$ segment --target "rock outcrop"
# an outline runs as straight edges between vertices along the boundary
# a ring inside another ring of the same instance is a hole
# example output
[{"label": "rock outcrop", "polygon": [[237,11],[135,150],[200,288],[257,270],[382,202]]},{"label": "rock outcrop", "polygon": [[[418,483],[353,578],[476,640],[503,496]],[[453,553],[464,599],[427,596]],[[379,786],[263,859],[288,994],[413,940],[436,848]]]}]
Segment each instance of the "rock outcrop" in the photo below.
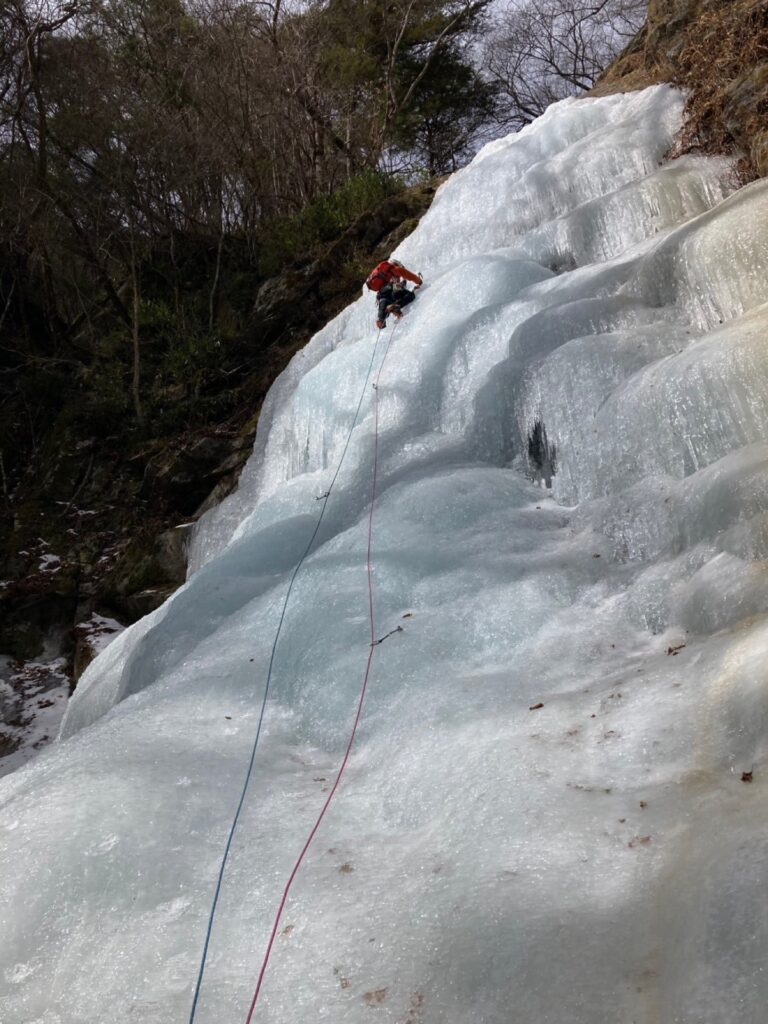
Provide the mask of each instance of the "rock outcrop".
[{"label": "rock outcrop", "polygon": [[597,95],[639,88],[661,81],[674,82],[689,91],[687,128],[681,141],[681,150],[701,150],[707,152],[728,152],[738,148],[746,155],[745,171],[750,176],[768,175],[768,4],[763,0],[650,0],[646,25],[616,62],[604,74],[594,91]]}]

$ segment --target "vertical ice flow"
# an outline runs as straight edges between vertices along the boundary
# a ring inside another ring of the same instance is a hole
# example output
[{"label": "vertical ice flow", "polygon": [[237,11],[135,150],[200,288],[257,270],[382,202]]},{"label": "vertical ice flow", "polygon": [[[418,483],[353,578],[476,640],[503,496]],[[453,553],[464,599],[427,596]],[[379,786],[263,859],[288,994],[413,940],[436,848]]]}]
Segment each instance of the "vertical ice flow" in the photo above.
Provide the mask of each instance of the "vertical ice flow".
[{"label": "vertical ice flow", "polygon": [[[558,104],[522,133],[493,143],[447,182],[398,255],[428,282],[395,335],[381,386],[381,491],[375,523],[375,598],[381,632],[404,625],[377,653],[369,700],[349,773],[299,878],[278,938],[257,1021],[417,1024],[764,1024],[767,993],[768,783],[768,182],[738,188],[727,159],[664,159],[681,124],[683,97],[661,86],[641,93]],[[348,435],[375,339],[371,298],[362,296],[316,336],[275,383],[262,412],[256,446],[238,491],[199,525],[190,580],[165,606],[121,635],[90,667],[71,703],[60,744],[0,782],[0,1020],[15,1024],[177,1024],[186,1020],[216,872],[252,742],[269,650],[289,574],[304,546]],[[288,611],[252,787],[225,880],[196,1024],[243,1020],[279,893],[332,777],[350,725],[368,646],[364,560],[372,445],[370,402],[367,395],[314,552],[300,576]]]}]

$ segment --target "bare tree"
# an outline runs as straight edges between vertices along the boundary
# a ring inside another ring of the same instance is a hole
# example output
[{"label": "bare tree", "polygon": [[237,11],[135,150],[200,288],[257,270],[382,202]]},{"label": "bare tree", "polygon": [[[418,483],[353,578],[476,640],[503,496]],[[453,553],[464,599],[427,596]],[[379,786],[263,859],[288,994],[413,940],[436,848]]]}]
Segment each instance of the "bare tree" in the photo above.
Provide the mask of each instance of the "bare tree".
[{"label": "bare tree", "polygon": [[648,7],[647,0],[508,0],[507,7],[499,14],[484,55],[484,68],[501,93],[501,121],[509,128],[520,128],[541,114],[551,103],[589,89],[609,64],[626,46],[643,25]]},{"label": "bare tree", "polygon": [[272,273],[294,253],[306,253],[392,190],[385,172],[450,170],[470,152],[493,107],[493,91],[474,65],[475,48],[489,0],[141,0],[0,0],[0,328],[15,338],[0,357],[0,377],[25,360],[58,359],[75,352],[84,387],[108,366],[109,401],[127,411],[132,405],[137,423],[151,425],[158,378],[176,373],[176,352],[195,338],[202,350],[233,322],[232,305],[248,303],[246,285],[231,284],[233,267],[244,281]]}]

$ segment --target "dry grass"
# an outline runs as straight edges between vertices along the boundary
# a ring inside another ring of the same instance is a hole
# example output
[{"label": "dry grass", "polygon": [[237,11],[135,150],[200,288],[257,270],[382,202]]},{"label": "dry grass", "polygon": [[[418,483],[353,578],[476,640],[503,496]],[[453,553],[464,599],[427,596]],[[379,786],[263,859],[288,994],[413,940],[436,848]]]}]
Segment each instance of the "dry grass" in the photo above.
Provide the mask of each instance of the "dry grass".
[{"label": "dry grass", "polygon": [[690,90],[686,124],[680,146],[684,151],[727,152],[737,147],[743,148],[756,174],[768,174],[768,139],[765,134],[768,123],[768,3],[755,0],[719,0],[705,5],[694,25],[686,32],[679,60],[677,82]]},{"label": "dry grass", "polygon": [[745,153],[741,171],[748,177],[768,175],[768,0],[651,0],[647,25],[631,45],[605,74],[595,90],[597,94],[634,89],[662,81],[674,82],[689,91],[686,125],[675,149],[675,156],[685,152],[729,153],[740,149]]}]

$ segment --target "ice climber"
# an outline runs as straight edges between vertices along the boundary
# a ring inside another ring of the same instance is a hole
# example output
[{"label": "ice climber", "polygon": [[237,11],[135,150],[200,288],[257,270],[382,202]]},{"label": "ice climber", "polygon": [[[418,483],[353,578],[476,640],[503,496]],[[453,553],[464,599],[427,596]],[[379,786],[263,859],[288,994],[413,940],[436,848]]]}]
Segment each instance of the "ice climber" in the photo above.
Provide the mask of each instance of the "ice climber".
[{"label": "ice climber", "polygon": [[[400,320],[402,314],[402,308],[415,300],[415,291],[423,284],[421,275],[412,273],[398,261],[391,259],[381,262],[371,273],[366,281],[367,288],[377,293],[378,311],[376,325],[380,329],[384,328],[389,314]],[[409,290],[406,285],[407,280],[415,285],[414,291]]]}]

